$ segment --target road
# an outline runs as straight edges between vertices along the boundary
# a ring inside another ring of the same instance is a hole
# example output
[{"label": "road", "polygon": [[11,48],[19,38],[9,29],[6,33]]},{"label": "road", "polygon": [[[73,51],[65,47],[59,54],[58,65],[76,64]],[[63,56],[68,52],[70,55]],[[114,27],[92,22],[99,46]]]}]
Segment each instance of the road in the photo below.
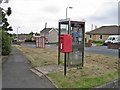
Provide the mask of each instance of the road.
[{"label": "road", "polygon": [[119,53],[118,49],[107,49],[107,46],[99,46],[97,47],[85,47],[85,53],[91,53],[102,54],[106,55],[117,56],[118,58],[118,51]]},{"label": "road", "polygon": [[28,63],[27,59],[22,55],[20,51],[15,48],[13,48],[11,53],[8,59],[3,65],[3,74],[2,79],[3,77],[2,84],[3,86],[1,87],[6,88],[55,88],[55,86],[44,76],[40,77],[31,72],[30,69],[31,68]]},{"label": "road", "polygon": [[[85,53],[92,53],[101,54],[108,55],[117,56],[118,58],[118,51],[119,53],[118,49],[107,49],[107,46],[95,46],[97,47],[93,46],[95,47],[85,47]],[[57,47],[57,45],[53,44],[48,44],[47,43],[46,48],[52,48],[58,50]],[[36,45],[34,44],[20,44],[23,46],[34,48],[36,48]]]}]

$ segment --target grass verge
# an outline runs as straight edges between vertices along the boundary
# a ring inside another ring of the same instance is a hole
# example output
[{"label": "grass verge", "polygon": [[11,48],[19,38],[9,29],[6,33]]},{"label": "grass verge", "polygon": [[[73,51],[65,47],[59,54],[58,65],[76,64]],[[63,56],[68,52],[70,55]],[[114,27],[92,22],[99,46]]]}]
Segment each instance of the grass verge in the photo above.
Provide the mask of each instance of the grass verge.
[{"label": "grass verge", "polygon": [[[102,85],[106,83],[114,80],[117,79],[118,75],[118,72],[117,71],[113,71],[102,74],[104,75],[99,75],[91,76],[90,74],[88,75],[84,75],[84,73],[80,70],[71,70],[67,72],[67,76],[65,77],[64,78],[63,72],[51,73],[48,74],[48,75],[59,88],[92,88]],[[80,73],[81,71],[81,74],[78,74],[78,72]],[[82,76],[80,75],[83,74]]]},{"label": "grass verge", "polygon": [[46,49],[39,48],[35,48],[25,47],[17,45],[13,45],[16,47],[26,56],[26,59],[27,57],[32,67],[37,67],[44,66],[48,65],[57,64],[57,51],[52,49],[51,49],[46,48],[48,49],[44,48]]},{"label": "grass verge", "polygon": [[[109,56],[96,54],[86,53],[85,54],[84,66],[81,70],[80,68],[74,69],[69,69],[71,70],[67,71],[67,75],[68,76],[64,77],[63,72],[49,73],[48,76],[59,88],[91,88],[102,85],[103,84],[107,82],[113,81],[114,80],[118,78],[118,58],[116,57]],[[28,59],[31,63],[32,66],[35,67],[44,66],[53,64],[57,64],[57,50],[52,49],[48,48],[44,49],[36,48],[32,48],[20,46],[19,47],[18,45],[14,47],[17,47],[20,51],[24,52],[23,53]]]}]

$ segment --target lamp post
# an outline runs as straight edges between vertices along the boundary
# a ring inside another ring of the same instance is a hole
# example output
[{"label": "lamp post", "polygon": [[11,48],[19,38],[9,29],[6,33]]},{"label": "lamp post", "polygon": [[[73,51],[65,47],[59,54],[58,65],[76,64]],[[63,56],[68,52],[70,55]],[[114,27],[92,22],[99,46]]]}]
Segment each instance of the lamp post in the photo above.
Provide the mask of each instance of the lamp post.
[{"label": "lamp post", "polygon": [[[67,54],[69,59],[69,53],[67,53],[66,52],[64,53],[64,76],[66,76],[66,60],[67,60]],[[66,20],[67,20],[67,10],[68,10],[68,8],[72,9],[73,7],[68,7],[66,8]],[[66,26],[66,30],[67,30],[67,26]],[[68,59],[68,60],[70,60]]]},{"label": "lamp post", "polygon": [[18,28],[19,28],[21,27],[17,27],[17,43],[18,41]]},{"label": "lamp post", "polygon": [[66,20],[67,18],[67,12],[68,8],[71,9],[74,7],[67,7],[66,10]]}]

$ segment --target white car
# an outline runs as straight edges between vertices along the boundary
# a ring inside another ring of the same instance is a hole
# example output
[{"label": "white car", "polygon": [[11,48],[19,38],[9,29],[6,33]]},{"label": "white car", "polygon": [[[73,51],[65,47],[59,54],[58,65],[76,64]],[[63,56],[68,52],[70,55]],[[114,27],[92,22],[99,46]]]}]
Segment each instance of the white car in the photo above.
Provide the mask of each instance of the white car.
[{"label": "white car", "polygon": [[109,36],[107,40],[105,40],[105,44],[110,43],[120,43],[120,35],[113,35]]}]

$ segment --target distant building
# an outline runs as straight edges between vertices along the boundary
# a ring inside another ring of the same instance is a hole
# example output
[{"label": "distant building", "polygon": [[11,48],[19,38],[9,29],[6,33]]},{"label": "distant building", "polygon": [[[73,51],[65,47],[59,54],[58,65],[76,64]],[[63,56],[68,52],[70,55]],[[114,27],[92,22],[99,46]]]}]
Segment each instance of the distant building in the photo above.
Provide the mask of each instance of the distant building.
[{"label": "distant building", "polygon": [[25,42],[25,41],[27,37],[27,35],[25,34],[19,34],[17,40],[20,42]]},{"label": "distant building", "polygon": [[94,29],[94,30],[87,32],[86,33],[86,38],[87,40],[98,41],[105,41],[108,37],[110,35],[120,35],[119,31],[120,33],[120,30],[119,30],[117,25],[112,25],[114,26],[102,26],[99,28]]},{"label": "distant building", "polygon": [[41,32],[40,30],[40,35],[43,36],[45,36],[46,40],[46,43],[57,43],[58,41],[58,29],[54,28],[44,28]]},{"label": "distant building", "polygon": [[18,34],[18,36],[14,37],[14,41],[22,42],[29,41],[35,41],[35,36],[26,34]]}]

